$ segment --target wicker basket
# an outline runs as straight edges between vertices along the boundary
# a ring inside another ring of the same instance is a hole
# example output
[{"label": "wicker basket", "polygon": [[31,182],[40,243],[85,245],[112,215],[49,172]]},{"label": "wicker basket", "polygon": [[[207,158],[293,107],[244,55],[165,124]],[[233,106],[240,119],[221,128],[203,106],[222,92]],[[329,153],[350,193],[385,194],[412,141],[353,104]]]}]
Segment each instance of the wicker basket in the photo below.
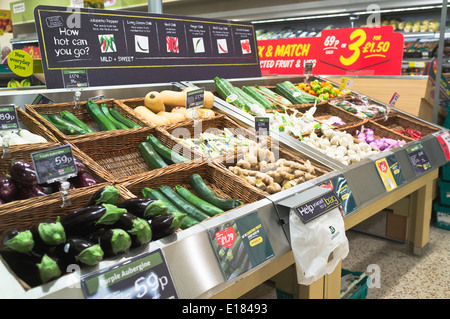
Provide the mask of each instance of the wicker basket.
[{"label": "wicker basket", "polygon": [[208,187],[212,189],[217,195],[226,198],[236,198],[247,204],[255,202],[266,197],[264,193],[244,182],[237,176],[220,168],[214,163],[205,162],[199,163],[191,162],[179,167],[170,167],[166,170],[160,170],[157,174],[151,175],[144,175],[131,181],[125,182],[119,185],[127,190],[135,197],[142,197],[142,190],[145,186],[156,190],[159,186],[166,185],[172,187],[179,185],[187,188],[195,194],[189,182],[191,175],[198,174],[202,177]]},{"label": "wicker basket", "polygon": [[[134,113],[134,108],[145,105],[144,104],[144,98],[132,98],[134,99],[129,99],[117,100],[117,104],[118,103],[129,108],[134,115],[149,124],[149,126],[154,126],[154,124],[150,122],[145,119],[139,114],[135,112]],[[185,119],[187,120],[178,123],[166,125],[162,125],[158,127],[165,127],[182,124],[183,125],[191,125],[195,121],[190,119]],[[169,112],[174,108],[166,106],[166,111]],[[215,109],[213,113],[216,113]]]},{"label": "wicker basket", "polygon": [[[12,211],[29,208],[28,214],[31,215],[26,218],[33,219],[35,215],[44,214],[45,210],[41,212],[34,209],[35,205],[44,201],[55,201],[61,205],[61,196],[59,192],[56,192],[48,195],[26,199],[20,200],[16,200],[0,205],[0,216]],[[98,185],[105,185],[108,178],[104,175],[102,170],[90,159],[86,157],[86,155],[73,148],[72,151],[74,156],[81,160],[86,167],[88,173],[89,173],[96,179],[98,183],[97,185],[69,190],[69,194],[71,197],[76,195],[79,193],[89,192],[90,190],[98,187]],[[13,151],[11,154],[11,158],[17,160],[23,160],[31,162],[31,153],[48,149],[47,145],[40,145],[42,146],[37,146],[33,149],[18,151]],[[4,174],[8,173],[11,160],[0,160],[0,173]],[[0,222],[0,227],[4,228],[3,219]],[[15,221],[13,217],[11,221]]]},{"label": "wicker basket", "polygon": [[[39,122],[49,129],[56,137],[60,142],[69,141],[69,142],[84,138],[88,136],[92,138],[99,136],[108,136],[111,132],[118,133],[126,132],[127,130],[104,131],[100,131],[100,129],[92,117],[88,113],[85,106],[88,101],[83,101],[78,108],[75,108],[75,103],[57,103],[53,104],[25,105],[26,111]],[[96,131],[95,133],[83,135],[67,135],[60,131],[52,124],[42,117],[39,113],[50,114],[58,114],[65,110],[69,111],[72,113],[78,118]],[[97,104],[105,103],[109,109],[115,108],[124,117],[144,127],[151,127],[153,126],[135,116],[133,111],[112,99],[95,100]]]},{"label": "wicker basket", "polygon": [[374,139],[386,138],[390,138],[396,140],[401,140],[408,143],[414,140],[401,134],[395,132],[379,124],[369,120],[365,122],[361,125],[357,125],[340,129],[338,130],[345,131],[350,134],[357,140],[357,132],[361,130],[362,127],[372,129],[374,132]]},{"label": "wicker basket", "polygon": [[416,119],[412,117],[402,114],[398,113],[388,117],[388,119],[380,118],[372,121],[379,124],[391,130],[402,130],[406,127],[411,129],[420,131],[424,137],[425,137],[434,133],[440,131],[440,129],[432,125]]},{"label": "wicker basket", "polygon": [[[188,158],[193,159],[194,155],[190,150],[180,147],[175,147],[178,143],[167,133],[157,128],[143,128],[141,129],[134,129],[126,130],[120,134],[115,134],[111,132],[111,135],[107,136],[86,137],[86,138],[71,142],[77,148],[78,148],[109,174],[110,182],[121,182],[133,179],[142,174],[149,173],[160,170],[164,170],[165,168],[153,170],[148,166],[138,149],[139,144],[146,140],[147,136],[152,135],[159,139],[162,144],[174,150],[178,150],[178,153]],[[182,164],[173,164],[173,166],[184,165]]]},{"label": "wicker basket", "polygon": [[[81,189],[78,192],[71,194],[71,204],[65,207],[61,207],[61,201],[55,198],[37,201],[28,206],[20,207],[15,207],[8,211],[0,213],[0,231],[12,228],[23,229],[29,229],[34,225],[41,222],[53,221],[66,214],[76,210],[81,209],[94,193],[106,185],[107,184],[99,184],[92,187]],[[0,257],[12,274],[24,288],[25,290],[29,290],[31,287],[17,276],[8,266],[4,259]],[[126,197],[120,192],[118,202],[129,197]]]},{"label": "wicker basket", "polygon": [[[45,138],[48,141],[44,143],[34,143],[13,145],[9,146],[9,150],[15,152],[26,151],[26,150],[35,148],[37,145],[42,146],[47,148],[51,148],[60,145],[60,143],[56,137],[45,126],[41,124],[36,120],[28,114],[20,107],[16,105],[17,114],[19,121],[22,125],[22,127],[26,129],[32,133],[39,135]],[[0,151],[0,157],[3,156],[3,147]]]},{"label": "wicker basket", "polygon": [[[198,138],[200,134],[206,132],[214,134],[221,134],[224,129],[227,128],[236,135],[239,135],[251,140],[256,140],[255,134],[232,119],[222,114],[210,119],[207,119],[193,123],[186,124],[180,123],[164,128],[164,131],[171,135],[175,140],[193,138]],[[182,142],[180,144],[184,145],[191,150],[194,155],[196,161],[207,160],[213,160],[204,151],[193,148]],[[217,160],[224,159],[226,158],[227,154],[223,154],[222,156],[218,156]]]},{"label": "wicker basket", "polygon": [[[275,140],[267,140],[266,148],[274,153],[275,157],[275,161],[280,159],[284,159],[288,161],[293,161],[302,164],[309,160],[314,168],[316,177],[318,177],[328,173],[332,171],[329,167],[323,165],[312,158],[310,158],[303,154],[297,151],[293,150],[281,145]],[[223,161],[219,163],[216,163],[218,166],[226,171],[229,171],[230,167],[236,166],[238,161],[243,158],[243,153],[241,152],[237,154],[230,155]],[[270,194],[252,185],[243,177],[236,175],[237,177],[241,179],[241,183],[246,184],[251,187],[263,193],[267,196],[271,195]],[[231,174],[235,175],[234,173]]]},{"label": "wicker basket", "polygon": [[[343,128],[360,124],[361,124],[365,121],[357,116],[340,108],[333,105],[329,103],[319,103],[315,112],[313,116],[318,122],[323,123],[327,120],[331,118],[332,116],[336,116],[342,119],[346,123],[342,125],[332,126],[338,128]],[[310,106],[300,106],[298,107],[292,107],[287,110],[287,114],[293,114],[295,110],[299,112],[299,117],[311,108]]]},{"label": "wicker basket", "polygon": [[[257,89],[262,94],[271,101],[285,108],[299,107],[300,106],[311,107],[315,105],[315,103],[299,104],[291,104],[291,105],[283,103],[269,96],[263,92]],[[270,86],[260,86],[271,90],[276,93],[278,94],[276,91],[276,86],[274,85]],[[323,101],[318,100],[317,105],[324,103],[327,103]],[[276,111],[283,111],[283,108],[279,107]],[[305,92],[305,94],[309,95],[309,94]],[[297,87],[297,84],[293,84],[296,85]]]}]

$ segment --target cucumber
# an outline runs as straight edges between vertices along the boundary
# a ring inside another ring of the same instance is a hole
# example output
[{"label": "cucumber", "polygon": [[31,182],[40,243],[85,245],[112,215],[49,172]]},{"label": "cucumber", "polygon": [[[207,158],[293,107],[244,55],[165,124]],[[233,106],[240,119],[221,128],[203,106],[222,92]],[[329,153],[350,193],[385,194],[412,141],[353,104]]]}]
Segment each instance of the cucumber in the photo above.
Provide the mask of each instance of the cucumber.
[{"label": "cucumber", "polygon": [[[149,198],[161,200],[165,203],[168,209],[168,212],[173,212],[182,213],[182,211],[177,207],[167,198],[160,192],[156,190],[152,189],[148,187],[146,187],[142,189],[142,193],[144,197]],[[180,227],[181,229],[185,229],[195,225],[199,223],[200,222],[190,216],[186,215]]]},{"label": "cucumber", "polygon": [[193,174],[190,178],[190,183],[199,197],[213,205],[220,208],[225,211],[236,208],[237,207],[243,205],[243,202],[237,199],[229,199],[218,196],[208,187],[202,178],[199,174]]},{"label": "cucumber", "polygon": [[66,110],[65,110],[60,113],[60,114],[62,118],[80,127],[90,133],[94,133],[94,132],[89,126],[79,119],[73,114],[70,112]]},{"label": "cucumber", "polygon": [[153,148],[150,143],[146,142],[141,142],[138,147],[138,149],[144,160],[151,169],[155,169],[160,168],[167,167],[168,165],[159,155]]},{"label": "cucumber", "polygon": [[223,210],[201,199],[184,187],[180,186],[182,185],[176,185],[175,188],[176,192],[182,197],[194,206],[196,207],[211,217],[224,212]]},{"label": "cucumber", "polygon": [[90,100],[88,100],[86,104],[86,109],[88,113],[100,127],[102,130],[107,131],[115,130],[117,129],[113,123],[107,118],[96,103]]},{"label": "cucumber", "polygon": [[114,118],[110,113],[110,111],[108,107],[107,107],[105,103],[100,104],[100,108],[102,112],[114,125],[117,129],[128,129],[128,126],[127,126]]},{"label": "cucumber", "polygon": [[124,124],[129,128],[141,128],[143,127],[134,122],[123,116],[120,112],[113,108],[109,110],[111,115],[117,120]]},{"label": "cucumber", "polygon": [[185,213],[197,220],[200,221],[210,217],[203,212],[192,205],[182,197],[175,192],[172,188],[166,185],[161,185],[158,189],[161,193],[169,199],[174,204]]},{"label": "cucumber", "polygon": [[71,122],[64,120],[60,115],[56,114],[51,114],[47,115],[51,122],[53,124],[61,131],[65,134],[72,135],[78,135],[89,134],[89,132]]},{"label": "cucumber", "polygon": [[292,103],[287,99],[268,88],[264,87],[260,87],[256,85],[255,88],[260,91],[272,98],[283,104],[288,105],[292,105]]},{"label": "cucumber", "polygon": [[[233,105],[234,105],[240,109],[245,111],[249,113],[250,109],[249,105],[240,99],[238,95],[235,91],[233,86],[232,86],[230,82],[225,79],[217,77],[214,78],[215,83],[215,87],[217,92],[219,96],[227,102]],[[228,100],[229,97],[237,97],[233,100]]]},{"label": "cucumber", "polygon": [[179,154],[175,152],[166,146],[161,143],[159,139],[152,135],[149,135],[146,140],[147,140],[148,144],[149,142],[153,148],[167,163],[172,163],[170,164],[177,163],[187,162],[190,161],[190,160]]},{"label": "cucumber", "polygon": [[243,86],[242,89],[248,96],[250,96],[266,109],[272,109],[276,108],[274,103],[268,100],[264,95],[257,91],[254,87],[250,86]]}]

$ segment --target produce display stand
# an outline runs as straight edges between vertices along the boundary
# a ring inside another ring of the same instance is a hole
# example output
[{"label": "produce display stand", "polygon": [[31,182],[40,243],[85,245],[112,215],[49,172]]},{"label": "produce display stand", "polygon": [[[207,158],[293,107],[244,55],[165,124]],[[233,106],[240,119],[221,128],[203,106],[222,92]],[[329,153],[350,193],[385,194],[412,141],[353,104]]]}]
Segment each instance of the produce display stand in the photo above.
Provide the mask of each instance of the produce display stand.
[{"label": "produce display stand", "polygon": [[[54,281],[29,290],[25,289],[9,271],[4,263],[0,261],[0,279],[4,284],[0,290],[0,298],[85,298],[79,279],[93,271],[110,267],[128,258],[161,249],[179,298],[237,298],[269,279],[275,280],[278,289],[300,298],[339,298],[341,269],[340,265],[330,274],[308,286],[298,285],[295,276],[294,259],[287,233],[289,225],[286,218],[289,211],[281,206],[279,202],[289,199],[301,203],[324,191],[319,183],[343,173],[354,196],[358,208],[344,218],[345,228],[350,229],[383,209],[408,196],[411,202],[408,244],[413,253],[421,256],[428,247],[433,182],[438,176],[439,167],[448,162],[436,136],[447,131],[431,123],[426,123],[436,128],[434,132],[417,141],[412,141],[408,145],[422,144],[432,168],[419,175],[416,174],[403,147],[384,152],[363,161],[347,166],[328,157],[297,139],[284,133],[271,131],[270,136],[279,141],[281,146],[310,158],[328,169],[328,173],[278,193],[266,197],[260,193],[251,201],[245,205],[204,221],[192,227],[119,256],[101,262],[98,268],[82,269],[80,273],[68,274]],[[232,280],[225,280],[208,236],[209,229],[254,213],[258,215],[275,255]],[[164,83],[148,85],[88,88],[81,90],[80,102],[94,96],[103,95],[117,100],[144,97],[146,93],[152,90],[174,89],[179,90],[181,85],[203,87],[207,90],[214,90],[214,81],[199,81],[184,83]],[[406,183],[387,193],[373,162],[379,159],[392,154],[396,156]],[[2,92],[1,99],[20,106],[31,103],[38,94],[43,94],[58,103],[65,103],[74,99],[74,91],[54,89],[50,90],[31,90],[19,95]],[[254,129],[254,118],[217,97],[213,107],[250,131]],[[231,79],[234,83],[268,85],[287,80],[295,83],[302,80],[301,75],[259,78]],[[125,196],[136,196],[134,185],[140,181],[139,177],[126,181],[113,179],[112,183],[120,188]],[[163,169],[155,173],[155,178],[165,179]],[[171,171],[173,178],[178,178],[175,171]],[[144,175],[148,180],[152,182],[151,175]],[[197,165],[215,165],[211,162]],[[180,170],[189,168],[180,164]],[[396,114],[403,112],[396,110]]]}]

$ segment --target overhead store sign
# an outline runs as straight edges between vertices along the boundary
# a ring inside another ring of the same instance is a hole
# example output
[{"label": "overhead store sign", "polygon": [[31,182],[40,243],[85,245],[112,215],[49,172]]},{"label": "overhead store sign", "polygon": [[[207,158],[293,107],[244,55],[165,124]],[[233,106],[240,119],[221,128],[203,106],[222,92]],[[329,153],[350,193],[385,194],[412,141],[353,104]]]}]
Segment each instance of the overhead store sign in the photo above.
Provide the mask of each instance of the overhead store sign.
[{"label": "overhead store sign", "polygon": [[34,11],[36,26],[40,47],[47,88],[59,88],[66,87],[64,74],[69,70],[86,71],[87,86],[97,86],[168,82],[210,79],[212,75],[231,78],[242,77],[260,77],[261,73],[257,51],[254,28],[252,24],[222,20],[215,20],[136,12],[98,10],[92,9],[44,6],[37,6]]},{"label": "overhead store sign", "polygon": [[320,37],[267,40],[259,40],[258,45],[262,75],[275,74],[304,74],[306,63],[313,63],[314,74],[339,75],[401,75],[403,52],[403,34],[394,32],[393,26],[381,26],[383,27],[337,29],[323,30]]}]

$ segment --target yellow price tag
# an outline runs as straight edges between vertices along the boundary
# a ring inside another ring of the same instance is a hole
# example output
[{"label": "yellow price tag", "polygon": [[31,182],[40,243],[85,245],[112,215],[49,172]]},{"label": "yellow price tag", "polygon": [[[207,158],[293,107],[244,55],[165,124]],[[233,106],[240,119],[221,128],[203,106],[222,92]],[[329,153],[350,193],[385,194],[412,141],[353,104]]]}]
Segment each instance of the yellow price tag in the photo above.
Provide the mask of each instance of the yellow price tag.
[{"label": "yellow price tag", "polygon": [[12,72],[22,77],[27,77],[33,75],[33,59],[27,52],[20,50],[14,50],[9,53],[8,58],[8,65]]},{"label": "yellow price tag", "polygon": [[340,84],[340,88],[341,90],[349,88],[351,89],[353,85],[353,80],[351,80],[347,78],[342,78]]}]

